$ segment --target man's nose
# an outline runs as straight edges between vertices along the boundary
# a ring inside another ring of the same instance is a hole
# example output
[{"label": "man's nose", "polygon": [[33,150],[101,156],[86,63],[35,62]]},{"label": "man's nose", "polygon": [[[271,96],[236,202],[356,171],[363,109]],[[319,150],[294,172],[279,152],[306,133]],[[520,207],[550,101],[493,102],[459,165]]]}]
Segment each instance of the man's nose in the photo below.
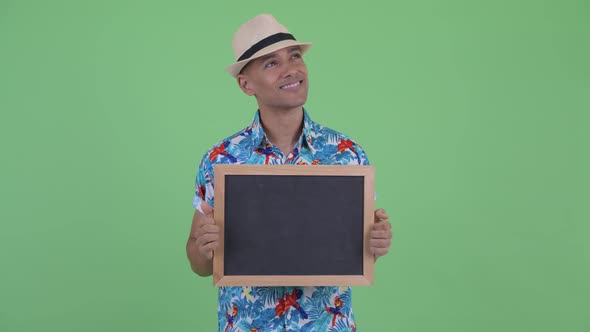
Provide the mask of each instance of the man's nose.
[{"label": "man's nose", "polygon": [[283,71],[282,76],[286,78],[289,77],[294,76],[298,69],[297,68],[297,64],[292,63],[288,61],[287,61],[283,67]]}]

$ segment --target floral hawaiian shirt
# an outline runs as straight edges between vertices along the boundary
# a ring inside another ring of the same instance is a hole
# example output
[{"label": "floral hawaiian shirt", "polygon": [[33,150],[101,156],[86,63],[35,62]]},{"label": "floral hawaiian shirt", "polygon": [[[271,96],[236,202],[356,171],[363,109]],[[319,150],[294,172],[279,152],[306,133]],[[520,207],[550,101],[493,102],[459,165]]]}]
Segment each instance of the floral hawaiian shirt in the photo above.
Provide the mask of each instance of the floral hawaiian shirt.
[{"label": "floral hawaiian shirt", "polygon": [[[241,332],[312,331],[316,332],[357,331],[351,304],[351,287],[219,287],[218,294],[218,332]],[[304,120],[302,133],[292,152],[285,155],[267,139],[261,124],[259,111],[257,112],[251,125],[218,143],[204,155],[197,173],[193,206],[201,212],[201,202],[205,201],[214,207],[214,164],[279,164],[332,165],[370,165],[366,155],[358,144],[342,134],[312,121],[304,108]]]}]

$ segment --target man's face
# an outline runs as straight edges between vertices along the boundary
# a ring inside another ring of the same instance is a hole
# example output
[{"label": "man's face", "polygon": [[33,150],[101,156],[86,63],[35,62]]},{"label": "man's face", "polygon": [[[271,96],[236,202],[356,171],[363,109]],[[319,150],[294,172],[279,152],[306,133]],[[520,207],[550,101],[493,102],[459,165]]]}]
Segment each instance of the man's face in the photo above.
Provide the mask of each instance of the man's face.
[{"label": "man's face", "polygon": [[238,76],[238,82],[243,91],[247,94],[256,96],[259,106],[277,109],[290,109],[301,106],[306,102],[308,90],[308,84],[307,69],[303,60],[300,47],[296,46],[281,49],[262,57],[251,61]]}]

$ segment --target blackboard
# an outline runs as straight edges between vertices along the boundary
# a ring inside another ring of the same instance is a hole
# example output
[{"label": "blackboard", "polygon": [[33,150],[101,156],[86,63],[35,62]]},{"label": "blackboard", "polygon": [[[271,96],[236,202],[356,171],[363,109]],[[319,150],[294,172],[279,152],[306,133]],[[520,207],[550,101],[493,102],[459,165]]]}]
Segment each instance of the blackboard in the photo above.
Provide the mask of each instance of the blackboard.
[{"label": "blackboard", "polygon": [[221,230],[220,248],[214,252],[214,284],[220,286],[247,286],[364,285],[372,284],[372,255],[368,254],[368,232],[373,222],[374,192],[373,166],[243,165],[215,165],[215,219]]}]

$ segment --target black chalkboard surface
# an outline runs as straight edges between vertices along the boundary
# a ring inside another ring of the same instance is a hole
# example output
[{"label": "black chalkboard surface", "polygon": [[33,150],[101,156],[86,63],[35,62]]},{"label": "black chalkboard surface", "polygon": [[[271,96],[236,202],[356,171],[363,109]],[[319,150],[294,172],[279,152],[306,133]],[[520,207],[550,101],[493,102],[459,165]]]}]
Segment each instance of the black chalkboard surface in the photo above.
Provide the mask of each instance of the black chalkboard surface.
[{"label": "black chalkboard surface", "polygon": [[373,281],[373,257],[368,252],[368,232],[373,222],[374,198],[373,166],[241,165],[215,165],[215,219],[221,230],[220,248],[214,253],[214,284],[218,286],[274,286],[371,285]]}]

